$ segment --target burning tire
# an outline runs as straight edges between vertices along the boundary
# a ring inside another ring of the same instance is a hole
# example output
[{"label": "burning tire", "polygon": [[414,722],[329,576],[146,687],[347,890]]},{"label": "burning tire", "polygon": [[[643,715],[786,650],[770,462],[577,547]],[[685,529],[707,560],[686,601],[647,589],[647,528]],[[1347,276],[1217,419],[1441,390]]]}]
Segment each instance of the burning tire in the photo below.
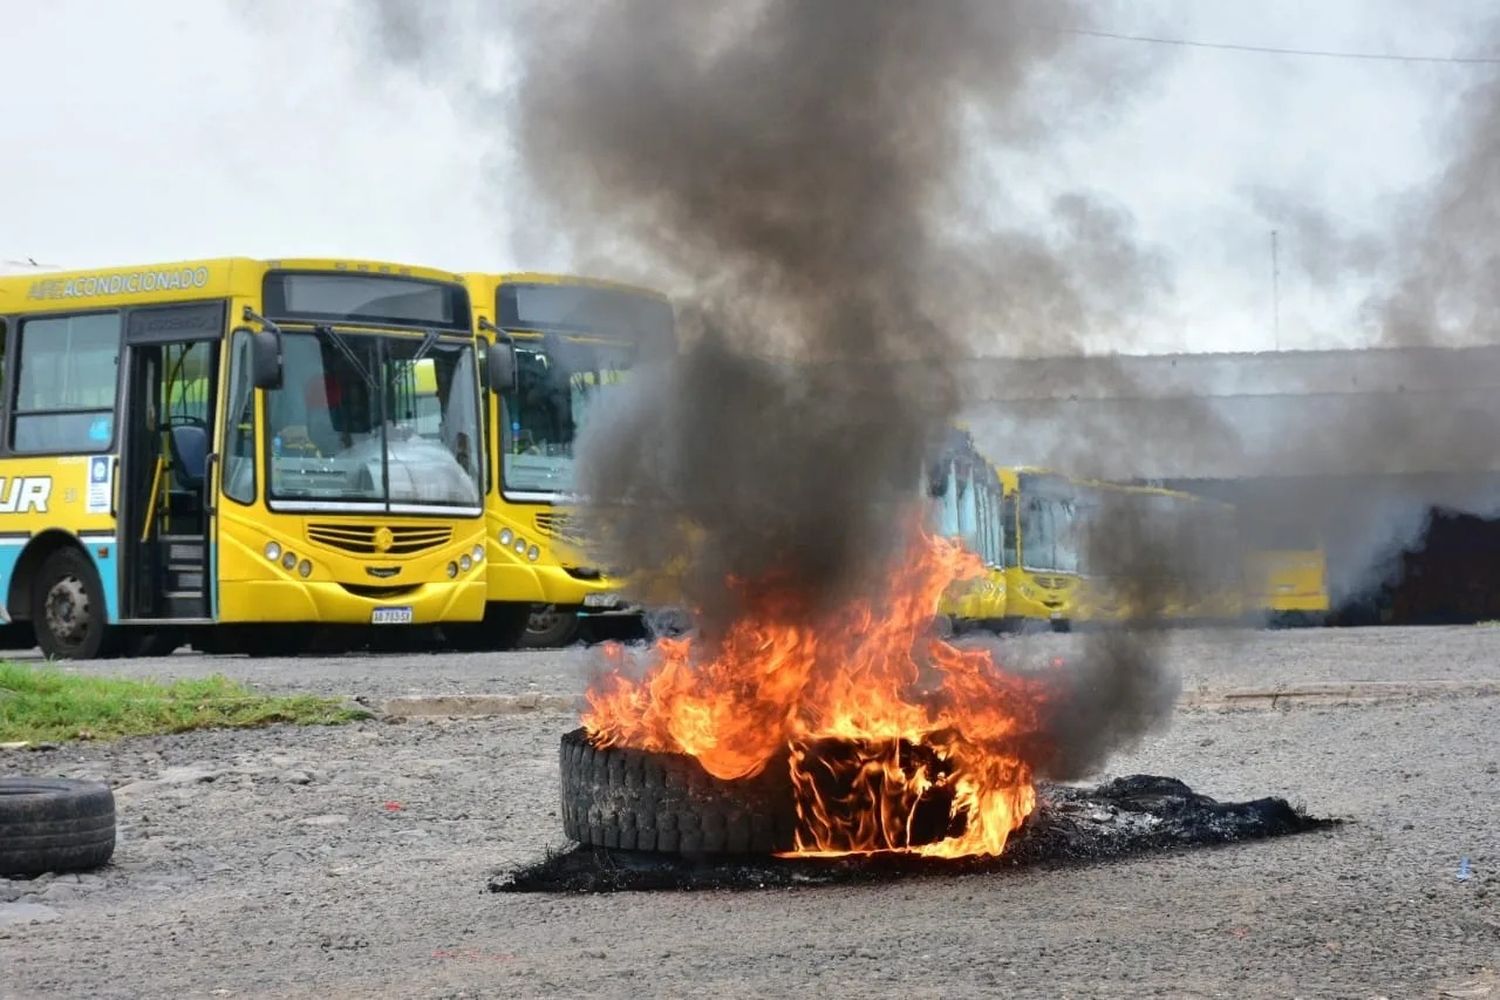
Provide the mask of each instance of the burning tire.
[{"label": "burning tire", "polygon": [[693,758],[682,754],[649,752],[625,747],[594,748],[581,728],[567,734],[561,740],[562,809],[564,829],[567,837],[588,846],[683,854],[765,854],[792,849],[796,825],[795,801],[785,760],[773,760],[758,776],[727,782],[712,776]]},{"label": "burning tire", "polygon": [[106,863],[114,853],[116,835],[114,798],[108,784],[62,779],[0,777],[0,877],[29,877],[49,872],[61,872],[96,868]]}]

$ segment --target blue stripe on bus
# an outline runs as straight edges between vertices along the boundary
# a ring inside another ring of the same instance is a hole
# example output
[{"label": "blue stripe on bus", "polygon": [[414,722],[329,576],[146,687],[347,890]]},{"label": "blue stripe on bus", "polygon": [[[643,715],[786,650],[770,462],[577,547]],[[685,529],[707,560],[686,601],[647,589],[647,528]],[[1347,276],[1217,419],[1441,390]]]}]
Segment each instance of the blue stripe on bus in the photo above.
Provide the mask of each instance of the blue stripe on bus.
[{"label": "blue stripe on bus", "polygon": [[[29,538],[2,538],[0,542],[0,604],[5,604],[10,590],[10,586],[16,565]],[[6,619],[9,620],[10,611],[8,605],[5,608]]]},{"label": "blue stripe on bus", "polygon": [[[107,541],[74,538],[93,562],[100,580],[105,602],[106,620],[111,623],[118,621],[118,543],[112,538]],[[0,538],[0,604],[9,596],[13,576],[18,562],[32,538]],[[8,620],[10,612],[7,605],[5,611]]]},{"label": "blue stripe on bus", "polygon": [[118,621],[118,544],[112,541],[106,544],[89,544],[85,546],[90,557],[94,562],[102,587],[105,601],[107,621],[111,623]]}]

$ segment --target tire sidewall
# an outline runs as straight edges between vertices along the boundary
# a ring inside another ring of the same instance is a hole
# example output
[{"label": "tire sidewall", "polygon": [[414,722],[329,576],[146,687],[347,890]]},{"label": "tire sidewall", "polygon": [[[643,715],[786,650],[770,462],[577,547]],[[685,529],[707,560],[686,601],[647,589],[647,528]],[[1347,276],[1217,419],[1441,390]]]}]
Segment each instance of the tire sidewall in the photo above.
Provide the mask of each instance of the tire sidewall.
[{"label": "tire sidewall", "polygon": [[[109,655],[113,630],[109,624],[102,585],[92,560],[76,547],[65,547],[54,552],[45,559],[33,582],[32,601],[32,619],[38,645],[49,659],[87,660]],[[69,576],[78,577],[83,587],[90,607],[90,623],[81,641],[71,643],[53,634],[47,623],[47,598],[56,583]]]},{"label": "tire sidewall", "polygon": [[45,873],[95,869],[109,862],[116,844],[116,813],[113,795],[107,783],[66,779],[11,777],[0,776],[0,878],[31,878]]}]

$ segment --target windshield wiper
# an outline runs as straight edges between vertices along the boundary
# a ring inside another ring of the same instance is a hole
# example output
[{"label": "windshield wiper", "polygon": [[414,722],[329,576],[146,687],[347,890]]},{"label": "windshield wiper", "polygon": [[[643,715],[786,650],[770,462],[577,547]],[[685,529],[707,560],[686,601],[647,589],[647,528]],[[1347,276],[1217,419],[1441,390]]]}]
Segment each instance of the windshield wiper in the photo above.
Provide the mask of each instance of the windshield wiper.
[{"label": "windshield wiper", "polygon": [[371,390],[376,389],[376,381],[373,374],[364,364],[353,349],[349,346],[345,338],[330,325],[317,325],[313,327],[315,334],[321,335],[334,345],[344,358],[360,376]]},{"label": "windshield wiper", "polygon": [[437,330],[430,329],[425,332],[423,340],[421,344],[411,359],[414,364],[424,358],[438,342],[439,334]]}]

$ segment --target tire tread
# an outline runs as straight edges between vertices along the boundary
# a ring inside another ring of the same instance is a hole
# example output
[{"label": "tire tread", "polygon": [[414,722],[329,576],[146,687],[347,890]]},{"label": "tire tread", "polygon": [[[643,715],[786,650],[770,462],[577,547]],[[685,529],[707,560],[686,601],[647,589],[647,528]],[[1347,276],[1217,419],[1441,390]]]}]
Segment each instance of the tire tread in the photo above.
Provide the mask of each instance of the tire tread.
[{"label": "tire tread", "polygon": [[100,867],[112,857],[116,843],[115,807],[112,792],[104,783],[54,779],[0,777],[0,876],[28,876]]},{"label": "tire tread", "polygon": [[785,760],[772,760],[760,774],[748,779],[727,782],[709,775],[697,761],[687,755],[651,752],[625,747],[597,748],[588,743],[584,729],[565,734],[560,747],[562,818],[566,836],[587,846],[679,854],[762,854],[791,849],[795,827],[795,804]]}]

